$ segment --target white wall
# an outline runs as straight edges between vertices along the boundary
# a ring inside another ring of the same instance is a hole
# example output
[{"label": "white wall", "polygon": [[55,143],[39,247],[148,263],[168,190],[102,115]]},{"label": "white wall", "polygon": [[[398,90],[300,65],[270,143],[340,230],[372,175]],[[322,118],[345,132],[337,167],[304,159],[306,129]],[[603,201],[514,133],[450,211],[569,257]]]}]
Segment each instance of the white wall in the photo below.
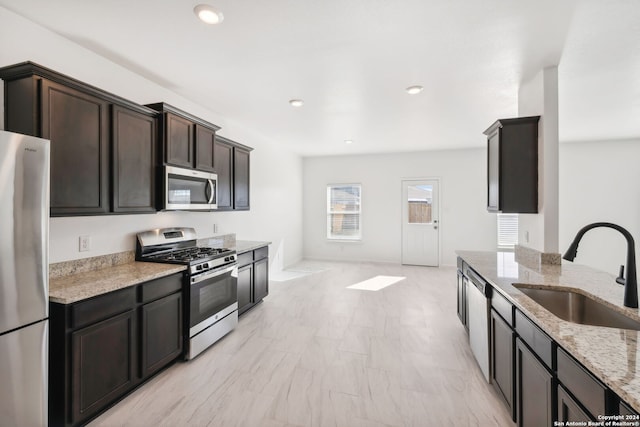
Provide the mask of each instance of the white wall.
[{"label": "white wall", "polygon": [[[50,262],[56,262],[134,249],[136,232],[163,226],[194,226],[201,237],[213,235],[213,223],[217,224],[220,233],[235,232],[239,239],[272,241],[272,269],[297,262],[302,254],[302,161],[299,156],[283,150],[254,131],[217,112],[210,111],[176,94],[170,90],[140,76],[36,24],[0,7],[0,67],[29,60],[141,104],[164,101],[222,127],[219,134],[255,148],[251,155],[251,210],[247,212],[205,213],[182,213],[172,212],[144,215],[53,218],[50,223]],[[91,235],[92,251],[79,253],[78,248],[78,235]],[[0,116],[4,113],[0,104]]]},{"label": "white wall", "polygon": [[[629,230],[636,240],[636,248],[640,251],[640,170],[638,166],[640,158],[640,139],[634,140],[570,143],[560,144],[560,231],[559,236],[561,253],[566,250],[579,229],[590,223],[602,221],[616,223]],[[601,228],[589,231],[581,242],[575,262],[588,265],[617,275],[619,266],[626,263],[626,242],[622,235],[614,230]]]},{"label": "white wall", "polygon": [[[486,153],[484,149],[462,150],[308,158],[304,158],[304,256],[310,258],[377,261],[400,263],[401,256],[401,180],[409,178],[440,178],[440,197],[441,265],[455,265],[455,249],[480,250],[496,250],[496,215],[486,212]],[[326,241],[326,186],[333,183],[362,183],[362,241],[358,243],[338,243]]]},{"label": "white wall", "polygon": [[538,147],[538,214],[519,214],[519,243],[544,253],[558,253],[559,249],[558,235],[559,231],[559,195],[558,191],[559,143],[558,67],[547,67],[542,70],[531,80],[522,84],[519,89],[518,96],[518,116],[523,117],[537,115],[541,116],[539,124]]}]

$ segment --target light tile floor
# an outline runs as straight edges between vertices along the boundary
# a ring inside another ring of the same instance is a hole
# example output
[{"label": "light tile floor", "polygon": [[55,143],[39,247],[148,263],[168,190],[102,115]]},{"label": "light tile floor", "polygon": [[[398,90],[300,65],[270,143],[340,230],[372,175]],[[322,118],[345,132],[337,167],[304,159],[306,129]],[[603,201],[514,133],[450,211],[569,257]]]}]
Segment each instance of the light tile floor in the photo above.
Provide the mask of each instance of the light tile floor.
[{"label": "light tile floor", "polygon": [[[514,426],[490,384],[486,383],[470,351],[466,334],[456,315],[456,268],[432,268],[388,264],[305,261],[294,268],[301,271],[317,272],[290,280],[270,283],[270,294],[265,301],[241,317],[237,329],[192,361],[171,366],[94,421],[90,426],[215,426],[226,427],[345,426]],[[379,291],[353,290],[346,287],[379,275],[407,278]]]}]

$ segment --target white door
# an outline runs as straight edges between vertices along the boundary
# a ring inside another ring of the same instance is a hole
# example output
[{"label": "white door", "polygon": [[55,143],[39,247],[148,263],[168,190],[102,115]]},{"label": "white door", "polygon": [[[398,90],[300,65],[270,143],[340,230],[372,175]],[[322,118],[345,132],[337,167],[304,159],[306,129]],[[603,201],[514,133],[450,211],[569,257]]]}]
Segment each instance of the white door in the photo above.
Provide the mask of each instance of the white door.
[{"label": "white door", "polygon": [[439,266],[439,180],[432,179],[430,180],[402,180],[402,264],[428,266]]}]

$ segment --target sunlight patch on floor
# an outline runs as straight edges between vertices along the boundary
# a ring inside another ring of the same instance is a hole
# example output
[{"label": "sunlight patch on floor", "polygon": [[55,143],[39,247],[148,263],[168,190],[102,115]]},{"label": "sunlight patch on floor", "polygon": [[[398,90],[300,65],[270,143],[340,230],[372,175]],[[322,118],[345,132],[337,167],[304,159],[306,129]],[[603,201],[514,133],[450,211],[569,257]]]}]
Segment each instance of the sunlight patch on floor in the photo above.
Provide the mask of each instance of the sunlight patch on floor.
[{"label": "sunlight patch on floor", "polygon": [[372,291],[377,291],[385,288],[405,279],[407,277],[391,276],[377,276],[372,278],[355,284],[347,287],[347,289],[365,290]]}]

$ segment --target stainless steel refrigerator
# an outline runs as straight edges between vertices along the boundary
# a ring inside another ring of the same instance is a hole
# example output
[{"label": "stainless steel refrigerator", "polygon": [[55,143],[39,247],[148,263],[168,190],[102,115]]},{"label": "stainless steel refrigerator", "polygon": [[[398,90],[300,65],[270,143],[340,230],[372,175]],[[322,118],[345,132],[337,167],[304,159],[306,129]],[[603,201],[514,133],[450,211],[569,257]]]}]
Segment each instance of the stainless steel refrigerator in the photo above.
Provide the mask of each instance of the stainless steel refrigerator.
[{"label": "stainless steel refrigerator", "polygon": [[49,173],[50,151],[49,141],[42,139],[8,132],[0,131],[0,424],[25,427],[47,425],[48,329],[48,255],[49,215]]}]

